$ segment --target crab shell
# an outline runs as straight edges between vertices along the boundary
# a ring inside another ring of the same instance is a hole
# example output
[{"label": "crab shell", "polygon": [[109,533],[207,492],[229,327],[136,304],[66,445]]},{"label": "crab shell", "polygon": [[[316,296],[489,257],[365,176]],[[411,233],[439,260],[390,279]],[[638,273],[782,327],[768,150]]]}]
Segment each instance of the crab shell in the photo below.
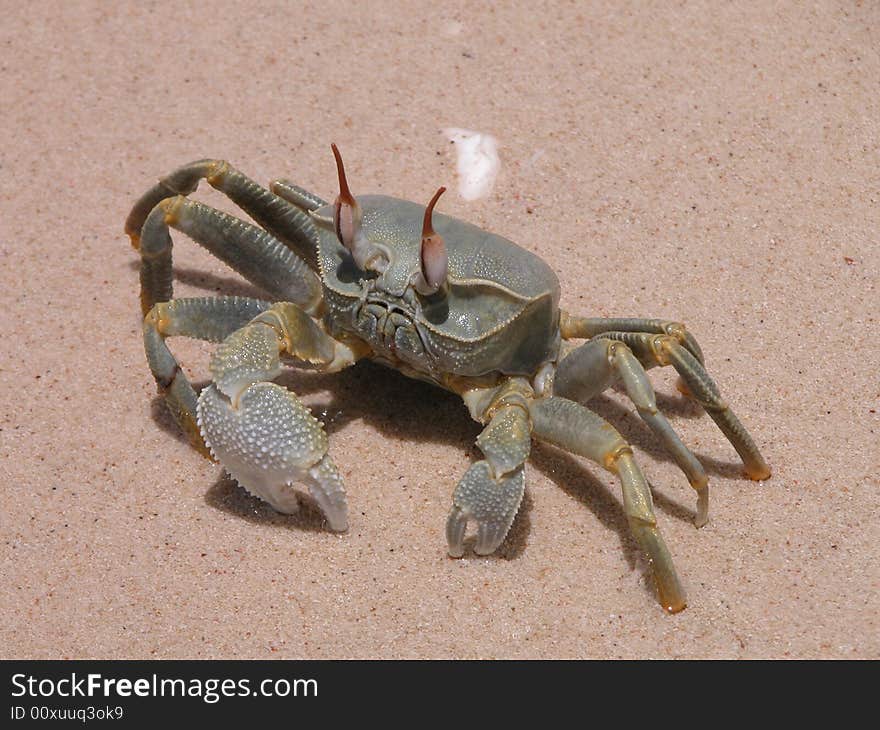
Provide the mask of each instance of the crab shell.
[{"label": "crab shell", "polygon": [[495,372],[510,375],[534,375],[542,365],[556,358],[559,348],[559,280],[551,268],[535,255],[504,238],[457,219],[435,212],[432,225],[445,241],[448,254],[448,278],[446,287],[435,296],[417,295],[411,282],[420,269],[420,246],[424,205],[382,195],[358,196],[364,231],[370,243],[385,250],[389,263],[382,273],[361,271],[339,241],[332,226],[333,206],[326,206],[313,213],[318,229],[318,271],[324,290],[324,322],[332,336],[350,332],[370,344],[376,360],[400,369],[402,364],[416,371],[410,374],[441,384],[446,376],[475,377]]}]

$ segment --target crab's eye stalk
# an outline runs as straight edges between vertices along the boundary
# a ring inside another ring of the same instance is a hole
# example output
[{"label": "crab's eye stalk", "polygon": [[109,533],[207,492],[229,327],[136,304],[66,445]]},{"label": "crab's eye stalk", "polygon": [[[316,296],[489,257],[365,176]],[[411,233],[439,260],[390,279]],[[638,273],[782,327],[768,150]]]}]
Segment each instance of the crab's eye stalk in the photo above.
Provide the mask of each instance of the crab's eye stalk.
[{"label": "crab's eye stalk", "polygon": [[342,158],[336,145],[332,143],[331,147],[336,161],[340,191],[334,203],[334,228],[340,242],[352,255],[358,267],[363,270],[384,271],[389,261],[381,250],[369,242],[363,230],[361,208],[349,189]]},{"label": "crab's eye stalk", "polygon": [[446,187],[440,187],[435,194],[426,208],[424,216],[421,242],[420,259],[421,268],[420,273],[416,275],[414,282],[417,291],[424,295],[432,295],[445,288],[448,274],[448,257],[445,242],[442,236],[434,231],[432,221],[433,209],[439,198],[445,191]]},{"label": "crab's eye stalk", "polygon": [[333,143],[331,147],[336,161],[340,192],[334,203],[334,225],[337,236],[342,244],[351,251],[354,246],[356,235],[361,226],[361,213],[359,205],[352,195],[348,185],[343,162],[337,146]]}]

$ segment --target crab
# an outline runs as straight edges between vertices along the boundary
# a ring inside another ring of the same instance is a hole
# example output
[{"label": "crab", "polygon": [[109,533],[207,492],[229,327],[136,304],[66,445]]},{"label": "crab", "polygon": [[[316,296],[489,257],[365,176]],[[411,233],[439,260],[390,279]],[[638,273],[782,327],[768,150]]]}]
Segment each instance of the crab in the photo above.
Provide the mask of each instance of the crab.
[{"label": "crab", "polygon": [[[536,255],[495,234],[433,210],[445,188],[439,188],[426,206],[383,195],[352,196],[337,145],[333,145],[340,191],[333,204],[283,179],[264,188],[223,160],[204,159],[181,167],[152,186],[135,204],[124,227],[139,254],[144,343],[149,366],[168,410],[202,453],[218,462],[243,488],[285,514],[298,510],[297,483],[306,487],[333,531],[348,530],[348,507],[343,481],[330,455],[325,429],[293,392],[273,382],[286,363],[332,374],[367,358],[460,395],[472,417],[484,426],[475,443],[485,457],[472,463],[454,489],[446,530],[449,556],[464,556],[468,523],[476,523],[475,553],[488,556],[502,544],[520,507],[525,487],[525,465],[535,438],[598,463],[618,478],[630,530],[650,562],[660,604],[671,614],[686,607],[686,596],[655,519],[650,488],[627,442],[612,425],[583,404],[612,385],[620,384],[643,420],[670,453],[696,493],[695,525],[702,526],[708,519],[709,490],[706,472],[660,411],[646,369],[671,365],[679,374],[680,389],[703,407],[740,455],[748,478],[766,480],[771,472],[751,437],[724,401],[707,371],[697,339],[680,323],[658,319],[581,317],[559,309],[560,284],[553,270]],[[236,296],[173,299],[171,228],[186,234],[269,295],[266,300]],[[208,364],[213,381],[197,394],[165,342],[178,335],[219,343]],[[257,226],[188,198],[203,178],[249,214]]]}]

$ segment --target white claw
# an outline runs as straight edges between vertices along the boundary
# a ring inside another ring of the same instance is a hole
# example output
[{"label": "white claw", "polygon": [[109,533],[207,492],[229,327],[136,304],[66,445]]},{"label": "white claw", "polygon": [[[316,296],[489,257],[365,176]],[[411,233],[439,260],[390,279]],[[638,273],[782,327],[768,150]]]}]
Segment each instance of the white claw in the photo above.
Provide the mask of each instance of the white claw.
[{"label": "white claw", "polygon": [[449,556],[460,557],[464,554],[464,537],[468,520],[472,519],[477,522],[477,540],[473,551],[480,555],[490,555],[500,546],[507,534],[519,509],[524,492],[525,480],[523,467],[519,467],[507,476],[498,480],[493,479],[489,465],[486,461],[478,461],[469,468],[455,489],[452,509],[447,520],[447,535]]},{"label": "white claw", "polygon": [[347,502],[343,483],[336,467],[328,455],[325,455],[317,465],[309,469],[308,477],[303,480],[308,486],[311,495],[325,516],[332,530],[342,532],[348,530],[347,509]]},{"label": "white claw", "polygon": [[297,482],[306,484],[332,529],[338,531],[347,530],[347,504],[342,480],[327,454],[327,437],[320,424],[293,393],[274,383],[260,382],[246,388],[239,397],[237,407],[212,384],[200,393],[197,410],[198,424],[203,437],[214,456],[234,479],[250,493],[263,499],[281,513],[295,513],[298,508],[298,499],[292,485]]},{"label": "white claw", "polygon": [[447,519],[446,531],[448,544],[448,554],[452,557],[459,558],[464,555],[464,540],[468,519],[468,515],[459,507],[454,504]]}]

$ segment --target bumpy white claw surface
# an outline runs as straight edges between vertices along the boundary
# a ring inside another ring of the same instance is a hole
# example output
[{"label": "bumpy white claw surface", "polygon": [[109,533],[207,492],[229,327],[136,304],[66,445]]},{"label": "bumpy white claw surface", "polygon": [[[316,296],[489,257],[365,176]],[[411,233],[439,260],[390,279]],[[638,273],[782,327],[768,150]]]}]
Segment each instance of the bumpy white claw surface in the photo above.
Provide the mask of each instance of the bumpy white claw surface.
[{"label": "bumpy white claw surface", "polygon": [[524,411],[516,407],[511,407],[498,412],[490,423],[478,437],[476,443],[497,475],[506,475],[522,465],[529,456],[531,444],[529,423]]},{"label": "bumpy white claw surface", "polygon": [[263,499],[281,513],[294,513],[298,508],[298,500],[292,484],[298,482],[306,484],[334,531],[347,530],[347,503],[341,478],[326,453],[328,443],[326,434],[319,423],[293,393],[274,383],[260,382],[246,388],[241,394],[236,408],[213,384],[204,389],[199,396],[197,412],[199,429],[213,455],[236,481],[250,493]]},{"label": "bumpy white claw surface", "polygon": [[257,382],[271,380],[281,373],[278,336],[272,328],[263,324],[252,324],[235,332],[225,339],[216,349],[211,361],[210,368],[212,376],[217,388],[227,396],[234,399],[246,387]]},{"label": "bumpy white claw surface", "polygon": [[456,487],[453,496],[453,506],[447,521],[448,552],[453,557],[461,557],[464,552],[464,538],[468,520],[473,518],[477,523],[477,540],[474,549],[477,554],[488,555],[496,550],[507,535],[522,501],[525,483],[524,469],[520,467],[506,477],[496,481],[493,477],[488,463],[484,460],[473,463]]}]

